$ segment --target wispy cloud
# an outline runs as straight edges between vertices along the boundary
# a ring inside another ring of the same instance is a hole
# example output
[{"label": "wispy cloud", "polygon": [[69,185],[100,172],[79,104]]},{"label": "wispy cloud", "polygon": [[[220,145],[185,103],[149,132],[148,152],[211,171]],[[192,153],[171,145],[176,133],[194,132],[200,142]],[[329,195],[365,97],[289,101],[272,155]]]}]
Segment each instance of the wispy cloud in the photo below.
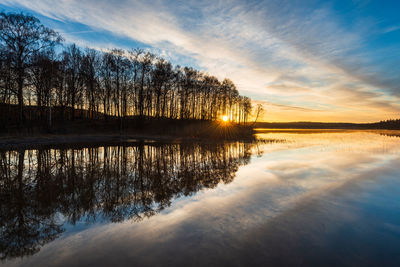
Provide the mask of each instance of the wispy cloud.
[{"label": "wispy cloud", "polygon": [[[382,62],[382,54],[367,49],[372,22],[358,23],[351,29],[343,23],[340,15],[327,4],[321,3],[311,5],[311,1],[257,1],[245,3],[237,0],[229,1],[154,1],[156,2],[126,0],[122,1],[59,1],[39,0],[34,2],[26,0],[8,1],[0,1],[7,6],[17,6],[66,23],[77,22],[88,26],[91,30],[131,39],[146,44],[176,59],[183,58],[191,59],[199,67],[221,78],[230,77],[238,86],[241,92],[259,100],[275,104],[275,108],[282,106],[294,106],[312,110],[322,110],[326,113],[351,110],[357,114],[373,111],[380,119],[400,112],[400,108],[396,103],[400,94],[400,76],[393,68],[389,68],[387,62]],[[67,40],[88,44],[83,31],[67,31]],[[109,43],[93,43],[93,47],[118,45],[118,41],[113,42],[112,37]],[[347,121],[355,119],[354,114],[342,117]],[[386,32],[397,31],[396,27],[391,27]],[[297,116],[298,111],[292,111],[293,118]],[[373,120],[363,116],[363,120]]]},{"label": "wispy cloud", "polygon": [[395,25],[397,26],[391,26],[387,28],[386,27],[383,31],[383,33],[388,33],[400,30],[400,25]]}]

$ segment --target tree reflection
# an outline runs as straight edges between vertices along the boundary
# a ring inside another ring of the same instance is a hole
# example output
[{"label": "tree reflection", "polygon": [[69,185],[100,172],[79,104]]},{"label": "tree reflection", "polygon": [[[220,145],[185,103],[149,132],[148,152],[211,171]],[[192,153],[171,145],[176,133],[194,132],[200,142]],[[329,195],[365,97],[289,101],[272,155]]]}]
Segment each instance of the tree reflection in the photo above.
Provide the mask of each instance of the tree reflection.
[{"label": "tree reflection", "polygon": [[102,221],[118,222],[128,219],[139,220],[153,215],[171,204],[174,198],[191,195],[203,188],[213,188],[221,182],[228,183],[232,181],[239,166],[249,163],[251,144],[237,142],[228,144],[138,144],[134,146],[109,146],[79,149],[57,149],[12,151],[0,152],[0,258],[4,259],[31,255],[39,251],[41,246],[55,239],[64,231],[63,226],[66,222],[73,224],[79,221],[91,222]]}]

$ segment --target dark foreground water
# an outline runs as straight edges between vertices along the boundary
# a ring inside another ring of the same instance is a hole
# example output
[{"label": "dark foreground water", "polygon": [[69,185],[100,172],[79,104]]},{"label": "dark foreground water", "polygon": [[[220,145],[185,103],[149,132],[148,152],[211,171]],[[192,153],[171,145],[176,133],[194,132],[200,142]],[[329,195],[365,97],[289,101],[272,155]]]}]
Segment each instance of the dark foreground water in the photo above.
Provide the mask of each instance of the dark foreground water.
[{"label": "dark foreground water", "polygon": [[147,143],[89,148],[26,150],[0,152],[0,250],[1,264],[10,266],[278,266],[400,266],[400,139],[397,132],[361,132],[291,131],[283,133],[266,131],[258,136],[280,141],[255,144],[240,143],[210,144],[167,144]]}]

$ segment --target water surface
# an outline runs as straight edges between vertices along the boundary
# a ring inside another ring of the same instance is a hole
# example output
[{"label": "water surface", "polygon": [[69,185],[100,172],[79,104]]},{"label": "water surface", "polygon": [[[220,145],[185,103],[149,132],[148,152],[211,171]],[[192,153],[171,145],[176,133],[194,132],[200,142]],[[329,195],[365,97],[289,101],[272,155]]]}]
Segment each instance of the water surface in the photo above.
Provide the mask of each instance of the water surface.
[{"label": "water surface", "polygon": [[249,144],[240,142],[228,143],[176,144],[138,143],[122,146],[5,151],[1,152],[0,167],[1,220],[0,247],[1,264],[8,266],[203,266],[245,266],[254,265],[313,266],[317,265],[370,266],[400,266],[400,232],[400,132],[337,131],[291,131],[262,130],[258,137],[274,141]]}]

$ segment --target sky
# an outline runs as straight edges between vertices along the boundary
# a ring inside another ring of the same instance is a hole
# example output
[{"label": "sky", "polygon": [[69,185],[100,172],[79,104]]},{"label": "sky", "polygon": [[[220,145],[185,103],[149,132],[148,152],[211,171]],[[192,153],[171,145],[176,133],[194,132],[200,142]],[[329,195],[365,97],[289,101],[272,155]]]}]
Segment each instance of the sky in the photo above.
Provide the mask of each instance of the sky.
[{"label": "sky", "polygon": [[221,78],[230,78],[237,86],[240,93],[252,98],[254,104],[262,104],[264,108],[262,119],[268,121],[372,122],[400,117],[400,1],[346,0],[329,1],[307,0],[255,0],[251,1],[225,0],[171,0],[167,1],[131,0],[112,1],[100,0],[0,0],[0,10],[7,12],[24,12],[38,17],[43,24],[60,32],[68,43],[73,42],[81,46],[99,49],[120,48],[129,49],[139,47],[149,50],[181,66],[191,66]]}]

